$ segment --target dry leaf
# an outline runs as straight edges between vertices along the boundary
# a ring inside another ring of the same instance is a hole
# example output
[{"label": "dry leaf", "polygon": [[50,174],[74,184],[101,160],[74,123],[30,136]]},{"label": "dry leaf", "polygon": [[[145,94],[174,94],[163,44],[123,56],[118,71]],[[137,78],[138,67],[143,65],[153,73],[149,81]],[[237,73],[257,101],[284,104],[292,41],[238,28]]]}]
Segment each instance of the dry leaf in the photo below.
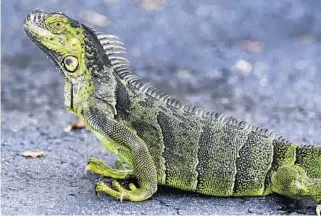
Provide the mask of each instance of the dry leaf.
[{"label": "dry leaf", "polygon": [[246,40],[242,43],[241,47],[243,50],[251,52],[261,52],[263,50],[263,46],[261,42],[252,40]]},{"label": "dry leaf", "polygon": [[78,119],[78,120],[71,124],[67,126],[64,130],[65,132],[69,132],[73,129],[80,129],[85,127],[85,125],[82,121]]},{"label": "dry leaf", "polygon": [[44,153],[45,152],[36,152],[30,151],[26,151],[22,153],[21,154],[21,155],[27,158],[29,157],[34,158],[41,158],[45,156]]}]

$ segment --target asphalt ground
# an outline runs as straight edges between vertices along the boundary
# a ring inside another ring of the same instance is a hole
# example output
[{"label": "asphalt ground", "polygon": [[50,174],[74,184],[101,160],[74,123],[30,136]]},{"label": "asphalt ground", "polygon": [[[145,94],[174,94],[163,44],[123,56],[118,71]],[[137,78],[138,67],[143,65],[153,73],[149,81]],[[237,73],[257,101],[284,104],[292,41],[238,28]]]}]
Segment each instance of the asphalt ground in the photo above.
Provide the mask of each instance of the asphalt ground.
[{"label": "asphalt ground", "polygon": [[[168,188],[162,188],[149,200],[141,203],[121,202],[107,196],[96,197],[94,187],[100,177],[89,173],[83,174],[89,157],[101,158],[111,165],[115,159],[102,148],[97,139],[85,129],[65,133],[63,129],[77,118],[66,112],[63,103],[63,77],[55,69],[54,65],[32,44],[23,31],[23,20],[35,7],[48,11],[60,11],[103,32],[116,35],[125,43],[127,54],[134,72],[156,86],[184,101],[270,128],[295,143],[321,144],[321,60],[321,2],[317,0],[221,1],[175,1],[129,0],[81,1],[2,0],[2,29],[1,100],[2,104],[1,125],[1,211],[4,215],[27,214],[217,214],[284,214],[288,215],[313,214],[315,206],[309,202],[297,202],[278,196],[251,198],[219,198],[178,191]],[[46,157],[33,159],[23,157],[20,153],[28,151],[43,151]]]}]

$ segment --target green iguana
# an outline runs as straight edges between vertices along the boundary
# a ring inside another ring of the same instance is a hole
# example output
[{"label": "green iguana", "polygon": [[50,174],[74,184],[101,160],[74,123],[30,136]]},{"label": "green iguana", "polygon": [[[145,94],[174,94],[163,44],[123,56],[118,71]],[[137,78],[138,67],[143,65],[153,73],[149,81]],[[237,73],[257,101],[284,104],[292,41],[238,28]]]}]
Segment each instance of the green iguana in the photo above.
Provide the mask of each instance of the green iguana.
[{"label": "green iguana", "polygon": [[[86,170],[114,179],[126,179],[133,176],[137,179],[138,185],[131,183],[128,190],[116,180],[110,186],[101,181],[96,184],[96,193],[103,192],[121,200],[143,201],[151,197],[157,190],[159,184],[207,195],[220,196],[262,196],[275,193],[295,199],[310,198],[321,204],[321,146],[295,145],[269,130],[249,124],[234,118],[185,104],[146,83],[131,73],[128,61],[119,55],[124,52],[123,45],[116,36],[99,33],[59,12],[46,13],[36,9],[26,19],[24,25],[25,30],[30,39],[52,59],[65,78],[65,88],[64,93],[66,109],[77,116],[91,132],[95,134],[106,149],[116,155],[120,162],[127,164],[129,168],[125,168],[118,162],[117,170],[94,158],[90,158]],[[317,205],[317,213],[320,214],[321,205]]]}]

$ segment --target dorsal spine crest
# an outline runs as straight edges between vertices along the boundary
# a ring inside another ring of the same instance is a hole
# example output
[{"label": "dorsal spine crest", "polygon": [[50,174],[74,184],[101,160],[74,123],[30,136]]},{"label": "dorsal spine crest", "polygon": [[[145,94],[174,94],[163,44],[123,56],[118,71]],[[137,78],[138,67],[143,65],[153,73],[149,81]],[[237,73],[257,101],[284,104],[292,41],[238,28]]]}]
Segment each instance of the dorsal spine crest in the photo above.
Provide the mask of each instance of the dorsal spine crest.
[{"label": "dorsal spine crest", "polygon": [[278,135],[272,131],[268,129],[250,124],[233,117],[226,116],[222,114],[215,112],[210,112],[206,110],[199,107],[195,106],[188,105],[180,101],[173,98],[169,95],[162,91],[150,85],[143,80],[139,78],[131,72],[130,66],[130,62],[125,58],[120,55],[125,53],[125,48],[122,46],[124,45],[117,36],[96,32],[96,35],[100,42],[107,56],[111,63],[113,68],[120,78],[142,93],[146,94],[159,100],[168,105],[177,109],[181,109],[185,112],[194,114],[199,117],[205,119],[210,119],[218,121],[227,124],[242,128],[246,130],[250,130],[265,136],[271,136],[279,140],[284,140],[283,137]]}]

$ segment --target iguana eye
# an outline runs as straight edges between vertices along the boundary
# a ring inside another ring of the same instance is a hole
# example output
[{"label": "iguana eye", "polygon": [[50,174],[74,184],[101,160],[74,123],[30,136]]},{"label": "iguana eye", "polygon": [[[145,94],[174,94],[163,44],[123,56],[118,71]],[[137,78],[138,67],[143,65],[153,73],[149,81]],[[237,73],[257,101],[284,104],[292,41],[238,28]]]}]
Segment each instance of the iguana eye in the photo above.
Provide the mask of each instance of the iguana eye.
[{"label": "iguana eye", "polygon": [[64,24],[60,21],[56,21],[58,22],[55,22],[55,26],[58,28],[59,28]]},{"label": "iguana eye", "polygon": [[53,21],[55,22],[50,22],[49,25],[50,30],[54,33],[56,34],[60,34],[64,32],[65,30],[65,23],[62,21]]},{"label": "iguana eye", "polygon": [[74,72],[77,68],[78,66],[78,62],[77,58],[76,58],[73,56],[67,56],[64,60],[64,66],[66,70],[70,72]]}]

